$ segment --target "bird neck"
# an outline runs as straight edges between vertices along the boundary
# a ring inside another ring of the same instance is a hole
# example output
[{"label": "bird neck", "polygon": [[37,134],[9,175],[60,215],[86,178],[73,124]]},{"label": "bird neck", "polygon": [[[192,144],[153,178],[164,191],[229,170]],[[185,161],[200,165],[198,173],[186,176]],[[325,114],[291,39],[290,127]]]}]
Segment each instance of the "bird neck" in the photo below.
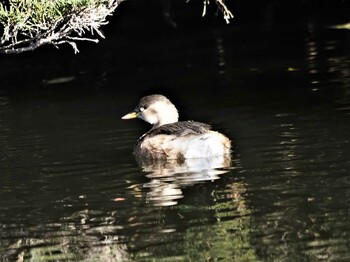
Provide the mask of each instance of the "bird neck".
[{"label": "bird neck", "polygon": [[159,121],[153,125],[152,129],[155,129],[163,125],[173,123],[178,122],[178,118],[177,117],[175,118],[163,118],[159,119]]},{"label": "bird neck", "polygon": [[168,110],[164,112],[163,113],[158,115],[158,121],[153,125],[152,129],[154,129],[166,124],[168,124],[178,122],[178,113],[175,107],[170,110]]}]

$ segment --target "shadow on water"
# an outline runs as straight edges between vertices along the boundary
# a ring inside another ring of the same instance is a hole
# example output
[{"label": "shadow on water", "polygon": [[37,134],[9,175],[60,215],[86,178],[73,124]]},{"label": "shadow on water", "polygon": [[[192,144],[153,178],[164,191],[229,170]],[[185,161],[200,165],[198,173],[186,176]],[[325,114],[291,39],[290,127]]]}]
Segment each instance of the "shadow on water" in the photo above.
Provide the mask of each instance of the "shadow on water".
[{"label": "shadow on water", "polygon": [[[349,261],[349,239],[350,149],[349,36],[347,31],[331,29],[327,25],[305,20],[302,25],[281,28],[273,24],[234,25],[225,27],[211,25],[209,29],[195,26],[180,30],[171,37],[145,38],[143,42],[119,28],[116,32],[125,34],[120,41],[106,41],[97,47],[83,47],[82,54],[75,56],[63,52],[57,55],[49,48],[41,52],[52,56],[30,54],[14,59],[4,58],[7,70],[1,71],[0,122],[0,256],[2,261],[200,261],[214,260],[235,261]],[[209,123],[234,140],[232,158],[202,159],[179,162],[137,162],[131,152],[136,139],[150,127],[140,121],[125,122],[120,119],[145,93],[160,92],[170,97],[178,107],[181,119],[192,119]],[[18,68],[23,68],[23,77],[16,77]]]}]

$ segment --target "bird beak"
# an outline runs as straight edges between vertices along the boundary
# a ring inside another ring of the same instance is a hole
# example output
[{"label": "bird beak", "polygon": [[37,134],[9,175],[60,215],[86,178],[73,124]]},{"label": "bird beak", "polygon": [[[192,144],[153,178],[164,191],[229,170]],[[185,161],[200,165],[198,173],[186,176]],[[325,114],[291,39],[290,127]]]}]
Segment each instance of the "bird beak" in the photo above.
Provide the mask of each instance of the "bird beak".
[{"label": "bird beak", "polygon": [[132,112],[128,114],[127,114],[122,117],[122,119],[132,119],[137,118],[139,114],[136,112]]}]

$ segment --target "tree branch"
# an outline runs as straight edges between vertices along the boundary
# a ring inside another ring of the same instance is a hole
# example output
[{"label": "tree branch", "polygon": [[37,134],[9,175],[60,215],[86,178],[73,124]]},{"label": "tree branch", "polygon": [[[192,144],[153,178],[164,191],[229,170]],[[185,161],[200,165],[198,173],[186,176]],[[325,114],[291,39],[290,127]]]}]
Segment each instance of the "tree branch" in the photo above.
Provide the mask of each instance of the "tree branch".
[{"label": "tree branch", "polygon": [[86,37],[82,37],[88,30],[92,35],[96,32],[99,37],[104,38],[103,33],[99,30],[100,26],[108,23],[106,20],[107,16],[111,15],[118,6],[124,0],[33,0],[29,1],[17,0],[13,0],[8,11],[1,3],[0,6],[0,22],[4,27],[4,32],[0,40],[0,52],[7,54],[17,54],[27,51],[31,51],[43,45],[52,44],[57,47],[62,44],[67,44],[71,45],[75,53],[79,52],[75,41],[91,41],[97,43],[99,39]]}]

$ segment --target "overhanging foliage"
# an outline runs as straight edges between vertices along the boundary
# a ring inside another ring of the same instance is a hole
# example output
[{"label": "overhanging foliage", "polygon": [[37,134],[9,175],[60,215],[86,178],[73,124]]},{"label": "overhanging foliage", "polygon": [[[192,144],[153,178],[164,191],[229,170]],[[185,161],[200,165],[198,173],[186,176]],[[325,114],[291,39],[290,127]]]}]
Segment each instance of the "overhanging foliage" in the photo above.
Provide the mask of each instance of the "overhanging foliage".
[{"label": "overhanging foliage", "polygon": [[[15,53],[21,53],[27,51],[31,51],[45,44],[51,44],[57,47],[62,44],[70,44],[73,48],[75,53],[79,52],[76,41],[87,41],[98,42],[100,38],[105,38],[99,27],[108,23],[106,17],[111,15],[123,0],[12,0],[8,7],[0,3],[0,23],[3,27],[3,34],[0,39],[0,52],[8,54]],[[222,12],[227,23],[233,16],[224,3],[225,0],[214,0],[218,7]],[[211,0],[204,0],[203,15],[205,15],[207,6]]]},{"label": "overhanging foliage", "polygon": [[[7,53],[19,53],[36,49],[36,48],[45,44],[52,44],[56,46],[65,43],[69,43],[77,54],[78,50],[75,41],[84,40],[98,42],[98,38],[93,36],[96,34],[103,38],[103,33],[99,30],[100,26],[107,23],[106,17],[112,14],[115,9],[124,0],[16,0],[11,2],[9,9],[0,4],[0,22],[4,28],[3,34],[0,40],[0,52]],[[91,33],[89,37],[84,36],[86,32]]]}]

